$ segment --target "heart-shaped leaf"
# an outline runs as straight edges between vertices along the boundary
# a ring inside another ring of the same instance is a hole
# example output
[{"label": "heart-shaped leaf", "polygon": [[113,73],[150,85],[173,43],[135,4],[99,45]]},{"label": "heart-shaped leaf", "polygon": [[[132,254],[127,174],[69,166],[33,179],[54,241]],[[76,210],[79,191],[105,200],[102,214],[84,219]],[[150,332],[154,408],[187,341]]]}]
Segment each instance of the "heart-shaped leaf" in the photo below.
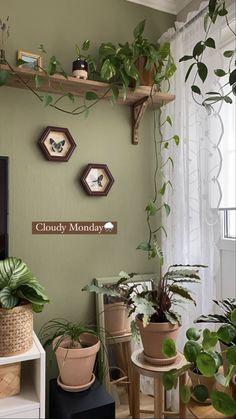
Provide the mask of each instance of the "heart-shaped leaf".
[{"label": "heart-shaped leaf", "polygon": [[87,93],[86,91],[86,97],[85,95],[86,100],[97,100],[98,98],[97,94],[96,93],[92,91],[88,91]]},{"label": "heart-shaped leaf", "polygon": [[202,81],[203,83],[206,80],[208,72],[208,70],[205,64],[201,62],[198,62],[197,64],[198,70],[198,74]]},{"label": "heart-shaped leaf", "polygon": [[172,338],[168,338],[164,340],[162,346],[162,353],[168,358],[174,357],[175,356],[177,352],[176,350],[176,346],[175,342]]}]

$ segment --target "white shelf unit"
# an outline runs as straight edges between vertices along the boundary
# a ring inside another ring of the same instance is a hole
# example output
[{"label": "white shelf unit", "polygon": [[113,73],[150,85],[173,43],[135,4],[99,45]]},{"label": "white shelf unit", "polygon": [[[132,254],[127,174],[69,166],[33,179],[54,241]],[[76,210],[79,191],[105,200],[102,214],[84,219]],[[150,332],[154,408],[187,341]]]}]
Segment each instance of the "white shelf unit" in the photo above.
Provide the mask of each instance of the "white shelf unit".
[{"label": "white shelf unit", "polygon": [[21,362],[21,390],[19,394],[14,396],[8,397],[0,400],[0,418],[8,419],[25,418],[32,418],[45,419],[45,352],[38,339],[35,333],[33,333],[33,347],[28,351],[19,355],[8,357],[0,357],[0,365],[10,364],[17,362]]}]

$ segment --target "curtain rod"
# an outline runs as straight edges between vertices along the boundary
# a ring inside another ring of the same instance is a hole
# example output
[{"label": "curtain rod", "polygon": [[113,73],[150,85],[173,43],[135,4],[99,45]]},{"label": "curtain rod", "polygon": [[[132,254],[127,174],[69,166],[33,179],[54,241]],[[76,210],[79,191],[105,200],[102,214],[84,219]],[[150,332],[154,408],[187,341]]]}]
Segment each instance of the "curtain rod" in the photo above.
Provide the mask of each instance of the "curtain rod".
[{"label": "curtain rod", "polygon": [[172,37],[170,38],[172,39],[179,33],[181,32],[196,20],[205,13],[208,9],[208,5],[206,6],[202,9],[193,17],[183,25],[180,29],[176,30]]}]

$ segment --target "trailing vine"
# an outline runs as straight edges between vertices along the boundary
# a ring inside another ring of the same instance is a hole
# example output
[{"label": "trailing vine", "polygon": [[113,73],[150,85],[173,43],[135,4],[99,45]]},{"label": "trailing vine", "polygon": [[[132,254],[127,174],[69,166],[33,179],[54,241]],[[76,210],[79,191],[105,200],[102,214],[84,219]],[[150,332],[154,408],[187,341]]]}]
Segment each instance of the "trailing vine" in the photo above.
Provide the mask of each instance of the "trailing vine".
[{"label": "trailing vine", "polygon": [[[212,27],[217,21],[221,17],[225,18],[227,28],[231,31],[235,38],[236,34],[230,24],[227,16],[229,11],[226,8],[225,0],[209,0],[208,11],[205,15],[204,20],[204,27],[205,35],[204,40],[198,41],[194,47],[191,55],[185,55],[178,61],[182,62],[191,60],[193,61],[186,73],[185,83],[194,69],[195,69],[195,73],[193,79],[193,83],[191,87],[192,96],[195,102],[199,105],[204,106],[209,114],[213,109],[213,105],[221,101],[232,104],[232,94],[236,96],[236,63],[235,59],[236,49],[230,50],[223,51],[223,57],[229,59],[228,69],[217,68],[213,71],[217,79],[224,78],[228,81],[216,91],[203,93],[198,85],[198,78],[204,83],[209,75],[209,71],[207,65],[203,61],[207,48],[216,49],[216,44],[214,39],[208,36]],[[223,88],[228,88],[227,94],[223,92]]]},{"label": "trailing vine", "polygon": [[[168,115],[164,121],[161,121],[162,113],[162,106],[157,112],[152,105],[153,111],[153,130],[154,152],[154,172],[153,176],[154,196],[149,202],[145,209],[148,229],[148,237],[147,241],[141,242],[136,248],[140,250],[147,251],[149,259],[158,257],[160,262],[160,270],[164,263],[164,257],[161,244],[161,232],[167,237],[167,232],[162,222],[158,225],[156,225],[154,216],[155,217],[160,214],[160,217],[164,209],[166,216],[170,216],[171,208],[167,202],[163,202],[168,187],[172,187],[171,181],[163,178],[162,168],[167,164],[171,164],[172,170],[174,167],[174,161],[170,155],[163,160],[163,152],[168,149],[171,141],[174,141],[177,147],[179,145],[180,139],[176,134],[165,140],[163,139],[162,128],[167,122],[172,128],[172,118]],[[161,187],[158,189],[158,176],[161,176]]]}]

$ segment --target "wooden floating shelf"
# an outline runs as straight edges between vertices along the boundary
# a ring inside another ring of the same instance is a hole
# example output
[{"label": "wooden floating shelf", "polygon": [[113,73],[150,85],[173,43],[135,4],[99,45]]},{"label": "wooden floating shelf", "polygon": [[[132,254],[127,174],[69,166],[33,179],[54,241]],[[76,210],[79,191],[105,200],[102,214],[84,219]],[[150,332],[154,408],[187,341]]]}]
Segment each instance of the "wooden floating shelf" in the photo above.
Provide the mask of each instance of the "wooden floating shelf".
[{"label": "wooden floating shelf", "polygon": [[[0,65],[0,69],[8,71],[11,75],[8,80],[7,86],[17,88],[28,89],[20,79],[21,77],[27,85],[35,90],[35,76],[36,74],[41,76],[43,80],[42,86],[36,92],[44,92],[61,95],[65,93],[70,93],[75,96],[79,97],[83,97],[87,91],[92,91],[96,93],[99,98],[103,98],[105,100],[109,100],[112,96],[111,91],[107,94],[110,84],[91,80],[82,80],[69,76],[66,78],[61,75],[56,74],[52,76],[48,76],[42,71],[37,71],[18,67],[14,67],[12,72],[7,65]],[[159,92],[157,91],[152,94],[152,99],[150,96],[152,90],[152,86],[140,86],[135,91],[130,88],[127,94],[126,100],[123,100],[122,93],[117,101],[118,104],[132,106],[132,123],[133,129],[132,140],[133,144],[138,144],[138,128],[142,117],[146,108],[152,106],[156,109],[174,100],[175,96],[171,94]]]}]

